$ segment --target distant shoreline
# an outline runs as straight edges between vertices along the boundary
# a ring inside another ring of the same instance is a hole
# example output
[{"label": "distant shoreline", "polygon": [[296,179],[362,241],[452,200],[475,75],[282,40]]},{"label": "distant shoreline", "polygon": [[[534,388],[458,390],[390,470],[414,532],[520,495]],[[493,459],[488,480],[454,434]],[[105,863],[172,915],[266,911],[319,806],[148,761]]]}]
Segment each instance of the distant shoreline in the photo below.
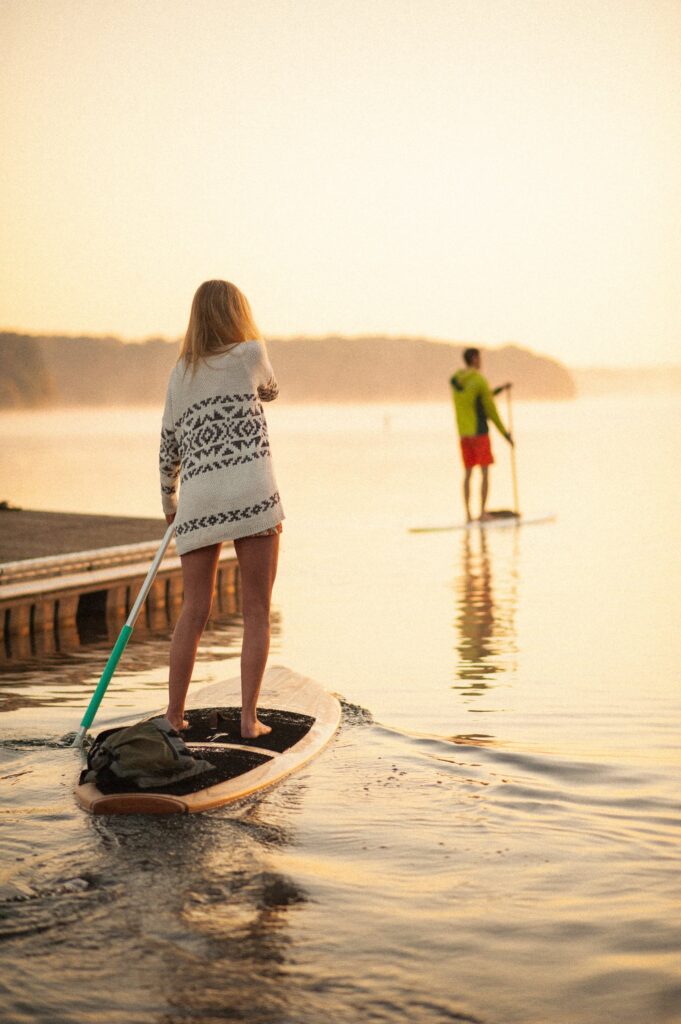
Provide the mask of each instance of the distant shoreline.
[{"label": "distant shoreline", "polygon": [[[126,342],[113,338],[20,335],[0,332],[0,409],[159,406],[164,402],[167,380],[179,352],[178,342],[152,338],[143,342]],[[462,364],[463,343],[411,338],[370,336],[272,339],[267,342],[283,400],[291,404],[350,404],[442,402],[449,399],[449,378]],[[513,381],[513,397],[519,400],[560,401],[582,396],[647,393],[674,393],[681,390],[681,366],[638,368],[568,368],[557,361],[512,344],[497,349],[483,349],[483,371],[493,387]]]},{"label": "distant shoreline", "polygon": [[623,368],[598,367],[588,368],[570,368],[579,395],[592,396],[613,394],[660,393],[676,393],[681,391],[681,366],[668,365],[659,367]]},{"label": "distant shoreline", "polygon": [[[168,377],[178,355],[178,343],[154,338],[141,343],[125,343],[115,338],[101,338],[23,335],[0,332],[0,408],[56,406],[160,404],[164,399]],[[333,337],[266,340],[282,396],[292,402],[327,402],[348,403],[441,401],[448,393],[449,379],[462,364],[463,343],[410,338],[369,336],[362,338]],[[570,371],[558,361],[511,344],[497,349],[483,349],[483,370],[493,387],[512,380],[515,398],[523,399],[558,400],[573,398],[577,392]]]}]

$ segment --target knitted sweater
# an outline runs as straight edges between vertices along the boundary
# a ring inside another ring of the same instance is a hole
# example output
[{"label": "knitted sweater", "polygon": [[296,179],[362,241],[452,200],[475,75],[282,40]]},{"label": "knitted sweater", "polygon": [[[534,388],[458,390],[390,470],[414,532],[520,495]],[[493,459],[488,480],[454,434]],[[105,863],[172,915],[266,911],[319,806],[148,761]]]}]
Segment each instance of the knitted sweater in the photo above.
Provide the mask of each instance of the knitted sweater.
[{"label": "knitted sweater", "polygon": [[162,502],[164,513],[176,513],[176,549],[181,554],[222,541],[248,536],[275,526],[283,520],[284,515],[273,470],[266,422],[262,402],[277,398],[278,388],[263,342],[249,341],[199,361],[194,373],[180,360],[171,373],[163,416],[160,449],[160,467]]}]

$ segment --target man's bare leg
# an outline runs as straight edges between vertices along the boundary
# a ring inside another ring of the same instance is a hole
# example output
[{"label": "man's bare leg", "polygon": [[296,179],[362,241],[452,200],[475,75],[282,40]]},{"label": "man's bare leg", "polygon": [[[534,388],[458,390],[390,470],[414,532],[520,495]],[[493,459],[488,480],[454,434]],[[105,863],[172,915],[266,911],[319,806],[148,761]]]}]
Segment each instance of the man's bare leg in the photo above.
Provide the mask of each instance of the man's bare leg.
[{"label": "man's bare leg", "polygon": [[271,732],[271,728],[258,720],[256,708],[270,645],[270,607],[272,590],[277,570],[279,535],[262,537],[248,537],[235,540],[235,548],[239,562],[244,626],[241,660],[242,707],[241,718],[241,735],[245,738],[253,738]]},{"label": "man's bare leg", "polygon": [[184,705],[194,665],[198,645],[210,612],[221,545],[215,544],[181,555],[184,591],[183,606],[173,634],[170,651],[169,700],[166,715],[172,726],[178,730],[186,726],[184,718]]},{"label": "man's bare leg", "polygon": [[492,518],[486,511],[486,507],[489,489],[489,479],[488,466],[480,466],[482,476],[481,485],[481,510],[480,519],[483,521]]},{"label": "man's bare leg", "polygon": [[468,523],[472,522],[472,516],[470,510],[470,485],[472,469],[470,468],[465,468],[465,472],[463,488],[464,497],[466,512],[466,519]]}]

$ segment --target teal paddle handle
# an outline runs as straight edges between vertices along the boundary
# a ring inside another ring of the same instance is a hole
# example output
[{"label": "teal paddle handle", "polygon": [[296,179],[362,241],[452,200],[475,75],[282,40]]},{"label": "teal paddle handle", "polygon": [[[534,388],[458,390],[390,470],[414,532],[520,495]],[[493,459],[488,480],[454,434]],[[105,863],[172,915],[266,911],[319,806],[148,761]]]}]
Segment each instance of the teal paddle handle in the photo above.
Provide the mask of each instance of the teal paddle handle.
[{"label": "teal paddle handle", "polygon": [[132,627],[126,623],[122,628],[120,633],[103,671],[100,680],[82,720],[79,732],[84,733],[92,723],[122,654],[132,633]]},{"label": "teal paddle handle", "polygon": [[120,633],[102,674],[96,690],[92,697],[75,738],[73,745],[82,747],[87,730],[92,723],[122,654],[132,632],[138,615],[150,589],[164,555],[169,545],[175,530],[174,522],[170,522],[160,546],[154,558],[127,620]]}]

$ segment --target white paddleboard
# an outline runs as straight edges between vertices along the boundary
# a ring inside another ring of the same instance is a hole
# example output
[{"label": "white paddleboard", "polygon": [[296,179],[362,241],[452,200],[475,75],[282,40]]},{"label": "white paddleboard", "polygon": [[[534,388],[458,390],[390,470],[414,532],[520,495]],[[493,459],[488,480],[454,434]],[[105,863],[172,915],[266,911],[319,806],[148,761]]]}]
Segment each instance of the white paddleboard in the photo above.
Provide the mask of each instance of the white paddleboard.
[{"label": "white paddleboard", "polygon": [[265,673],[257,713],[263,722],[272,726],[272,734],[252,740],[241,739],[239,729],[241,691],[239,678],[205,687],[187,700],[186,716],[191,727],[182,734],[188,747],[215,766],[217,780],[208,775],[152,790],[101,792],[94,783],[79,784],[75,791],[77,802],[93,814],[157,814],[194,813],[209,810],[240,800],[276,783],[308,762],[328,744],[339,726],[341,714],[340,702],[318,684],[283,667],[273,667]]},{"label": "white paddleboard", "polygon": [[454,524],[442,525],[434,525],[410,528],[408,532],[413,533],[448,532],[460,530],[489,529],[501,529],[552,522],[557,517],[553,514],[540,514],[515,516],[511,514],[506,516],[497,516],[482,521],[476,520]]}]

